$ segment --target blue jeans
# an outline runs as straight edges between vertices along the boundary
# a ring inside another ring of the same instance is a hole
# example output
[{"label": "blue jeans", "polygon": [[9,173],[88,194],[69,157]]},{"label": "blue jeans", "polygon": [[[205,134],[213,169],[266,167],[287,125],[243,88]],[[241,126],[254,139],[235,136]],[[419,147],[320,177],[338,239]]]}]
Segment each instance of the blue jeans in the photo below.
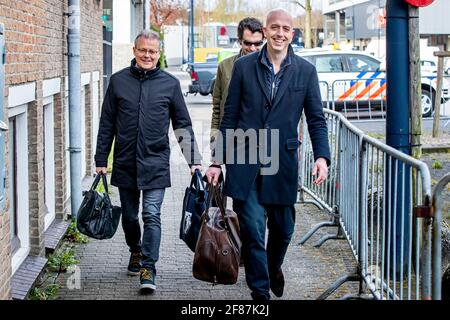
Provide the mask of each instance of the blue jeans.
[{"label": "blue jeans", "polygon": [[159,251],[161,239],[161,226],[160,213],[165,191],[165,189],[159,189],[143,190],[142,211],[142,218],[144,224],[142,242],[141,239],[141,232],[138,215],[141,190],[119,188],[122,211],[122,224],[127,244],[130,248],[130,252],[142,252],[142,267],[151,269],[156,275],[156,270],[155,265],[159,258]]},{"label": "blue jeans", "polygon": [[[276,275],[281,268],[289,244],[291,240],[294,229],[295,221],[295,209],[293,205],[286,206],[280,205],[264,205],[259,202],[258,197],[259,194],[257,178],[246,201],[234,199],[233,204],[233,209],[238,215],[240,226],[240,232],[242,243],[242,254],[244,261],[246,280],[248,286],[252,292],[252,297],[255,298],[262,296],[268,299],[270,298],[270,278]],[[268,237],[267,248],[265,244],[266,222],[267,218]]]}]

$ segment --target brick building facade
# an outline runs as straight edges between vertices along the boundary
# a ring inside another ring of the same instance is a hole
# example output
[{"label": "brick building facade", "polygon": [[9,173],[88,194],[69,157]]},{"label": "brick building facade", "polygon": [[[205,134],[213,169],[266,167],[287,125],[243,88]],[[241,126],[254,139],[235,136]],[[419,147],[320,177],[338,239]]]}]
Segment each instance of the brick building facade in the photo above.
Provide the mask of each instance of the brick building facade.
[{"label": "brick building facade", "polygon": [[[5,164],[6,170],[5,204],[0,207],[0,299],[15,298],[13,279],[17,278],[18,287],[26,277],[20,277],[21,267],[28,257],[44,260],[47,240],[55,223],[65,220],[70,210],[70,187],[68,141],[68,74],[67,51],[68,1],[56,0],[0,1],[0,22],[4,27],[4,42],[6,50],[6,62],[4,66],[4,86],[3,109],[3,122],[8,125],[8,131],[3,133],[5,152],[0,168]],[[83,176],[92,174],[94,170],[93,156],[103,89],[102,20],[102,0],[80,0],[81,52],[81,99]]]}]

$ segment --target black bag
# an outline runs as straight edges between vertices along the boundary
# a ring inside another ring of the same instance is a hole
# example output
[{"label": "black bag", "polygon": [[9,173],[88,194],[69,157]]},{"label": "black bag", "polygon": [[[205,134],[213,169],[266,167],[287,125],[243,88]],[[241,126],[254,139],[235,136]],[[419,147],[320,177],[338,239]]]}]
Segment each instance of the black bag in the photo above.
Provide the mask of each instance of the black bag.
[{"label": "black bag", "polygon": [[180,227],[179,238],[185,242],[192,252],[195,252],[195,248],[197,241],[201,223],[200,222],[201,217],[206,207],[207,192],[206,192],[200,171],[196,170],[191,179],[190,186],[186,188],[183,203]]},{"label": "black bag", "polygon": [[[100,173],[95,178],[91,188],[87,191],[83,191],[84,198],[78,211],[77,216],[77,227],[80,232],[92,238],[99,239],[109,239],[115,234],[120,220],[121,208],[117,206],[112,206],[108,191],[107,180],[105,174]],[[96,189],[101,178],[102,180],[105,191],[102,195]]]}]

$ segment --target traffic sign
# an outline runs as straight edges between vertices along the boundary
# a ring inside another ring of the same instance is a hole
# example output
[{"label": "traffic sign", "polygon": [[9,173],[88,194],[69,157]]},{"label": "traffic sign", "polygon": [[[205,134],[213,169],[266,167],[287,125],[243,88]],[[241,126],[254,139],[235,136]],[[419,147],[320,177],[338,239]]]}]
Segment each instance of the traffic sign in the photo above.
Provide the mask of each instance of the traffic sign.
[{"label": "traffic sign", "polygon": [[413,6],[418,7],[424,7],[429,5],[435,1],[433,0],[405,0],[407,3]]}]

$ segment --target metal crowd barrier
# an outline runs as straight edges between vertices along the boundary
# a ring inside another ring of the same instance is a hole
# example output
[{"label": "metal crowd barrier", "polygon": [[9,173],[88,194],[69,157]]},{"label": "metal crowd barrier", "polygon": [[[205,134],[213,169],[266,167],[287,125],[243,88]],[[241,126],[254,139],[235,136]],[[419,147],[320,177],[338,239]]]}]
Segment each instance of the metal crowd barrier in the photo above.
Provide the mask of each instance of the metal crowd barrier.
[{"label": "metal crowd barrier", "polygon": [[317,299],[325,299],[347,281],[360,281],[360,292],[356,295],[345,296],[344,299],[364,296],[364,292],[368,292],[371,298],[388,300],[393,299],[431,299],[431,289],[436,287],[434,283],[441,276],[431,269],[432,262],[440,264],[440,252],[432,252],[431,243],[435,248],[437,239],[432,239],[432,225],[434,221],[434,236],[436,231],[436,218],[433,222],[431,206],[431,181],[428,168],[425,164],[366,135],[354,126],[341,114],[331,110],[324,110],[329,126],[329,138],[332,151],[329,182],[320,187],[315,186],[309,176],[314,161],[309,138],[305,128],[303,128],[301,155],[301,172],[299,194],[300,201],[308,194],[317,205],[327,210],[332,217],[331,222],[325,222],[314,227],[300,242],[304,243],[319,227],[332,225],[338,227],[337,235],[323,237],[325,241],[331,238],[347,240],[358,266],[355,272],[340,278]]},{"label": "metal crowd barrier", "polygon": [[344,80],[334,80],[331,87],[332,110],[339,111],[345,115],[345,117],[357,120],[362,120],[385,119],[386,83],[385,79],[348,79]]},{"label": "metal crowd barrier", "polygon": [[432,298],[436,300],[441,299],[441,267],[442,235],[441,231],[442,213],[443,206],[441,194],[444,189],[446,185],[450,183],[450,173],[447,173],[437,184],[433,192],[433,209],[434,213],[433,234],[433,257],[437,257],[433,261],[432,271],[434,276],[433,279],[433,287]]},{"label": "metal crowd barrier", "polygon": [[330,90],[328,82],[324,81],[319,81],[319,87],[323,103],[323,106],[328,109],[331,109],[331,103],[332,99],[330,99]]},{"label": "metal crowd barrier", "polygon": [[[337,163],[334,162],[330,165],[328,177],[325,183],[320,186],[315,186],[313,177],[310,174],[313,168],[314,162],[313,154],[306,125],[302,125],[301,131],[302,139],[300,161],[299,180],[300,184],[299,193],[299,201],[303,203],[311,203],[315,205],[320,209],[326,209],[330,215],[330,221],[322,222],[318,224],[313,228],[300,240],[300,244],[304,244],[316,231],[323,227],[339,227],[338,217],[335,213],[337,209],[338,198],[340,190],[338,179],[338,170]],[[325,115],[329,132],[328,136],[329,140],[330,150],[332,159],[337,159],[339,154],[340,122],[340,118],[333,115],[332,113],[326,112]],[[327,235],[318,241],[315,246],[320,247],[326,241],[332,239],[343,239],[343,235],[339,232],[335,235]],[[312,199],[305,199],[306,194]]]}]

